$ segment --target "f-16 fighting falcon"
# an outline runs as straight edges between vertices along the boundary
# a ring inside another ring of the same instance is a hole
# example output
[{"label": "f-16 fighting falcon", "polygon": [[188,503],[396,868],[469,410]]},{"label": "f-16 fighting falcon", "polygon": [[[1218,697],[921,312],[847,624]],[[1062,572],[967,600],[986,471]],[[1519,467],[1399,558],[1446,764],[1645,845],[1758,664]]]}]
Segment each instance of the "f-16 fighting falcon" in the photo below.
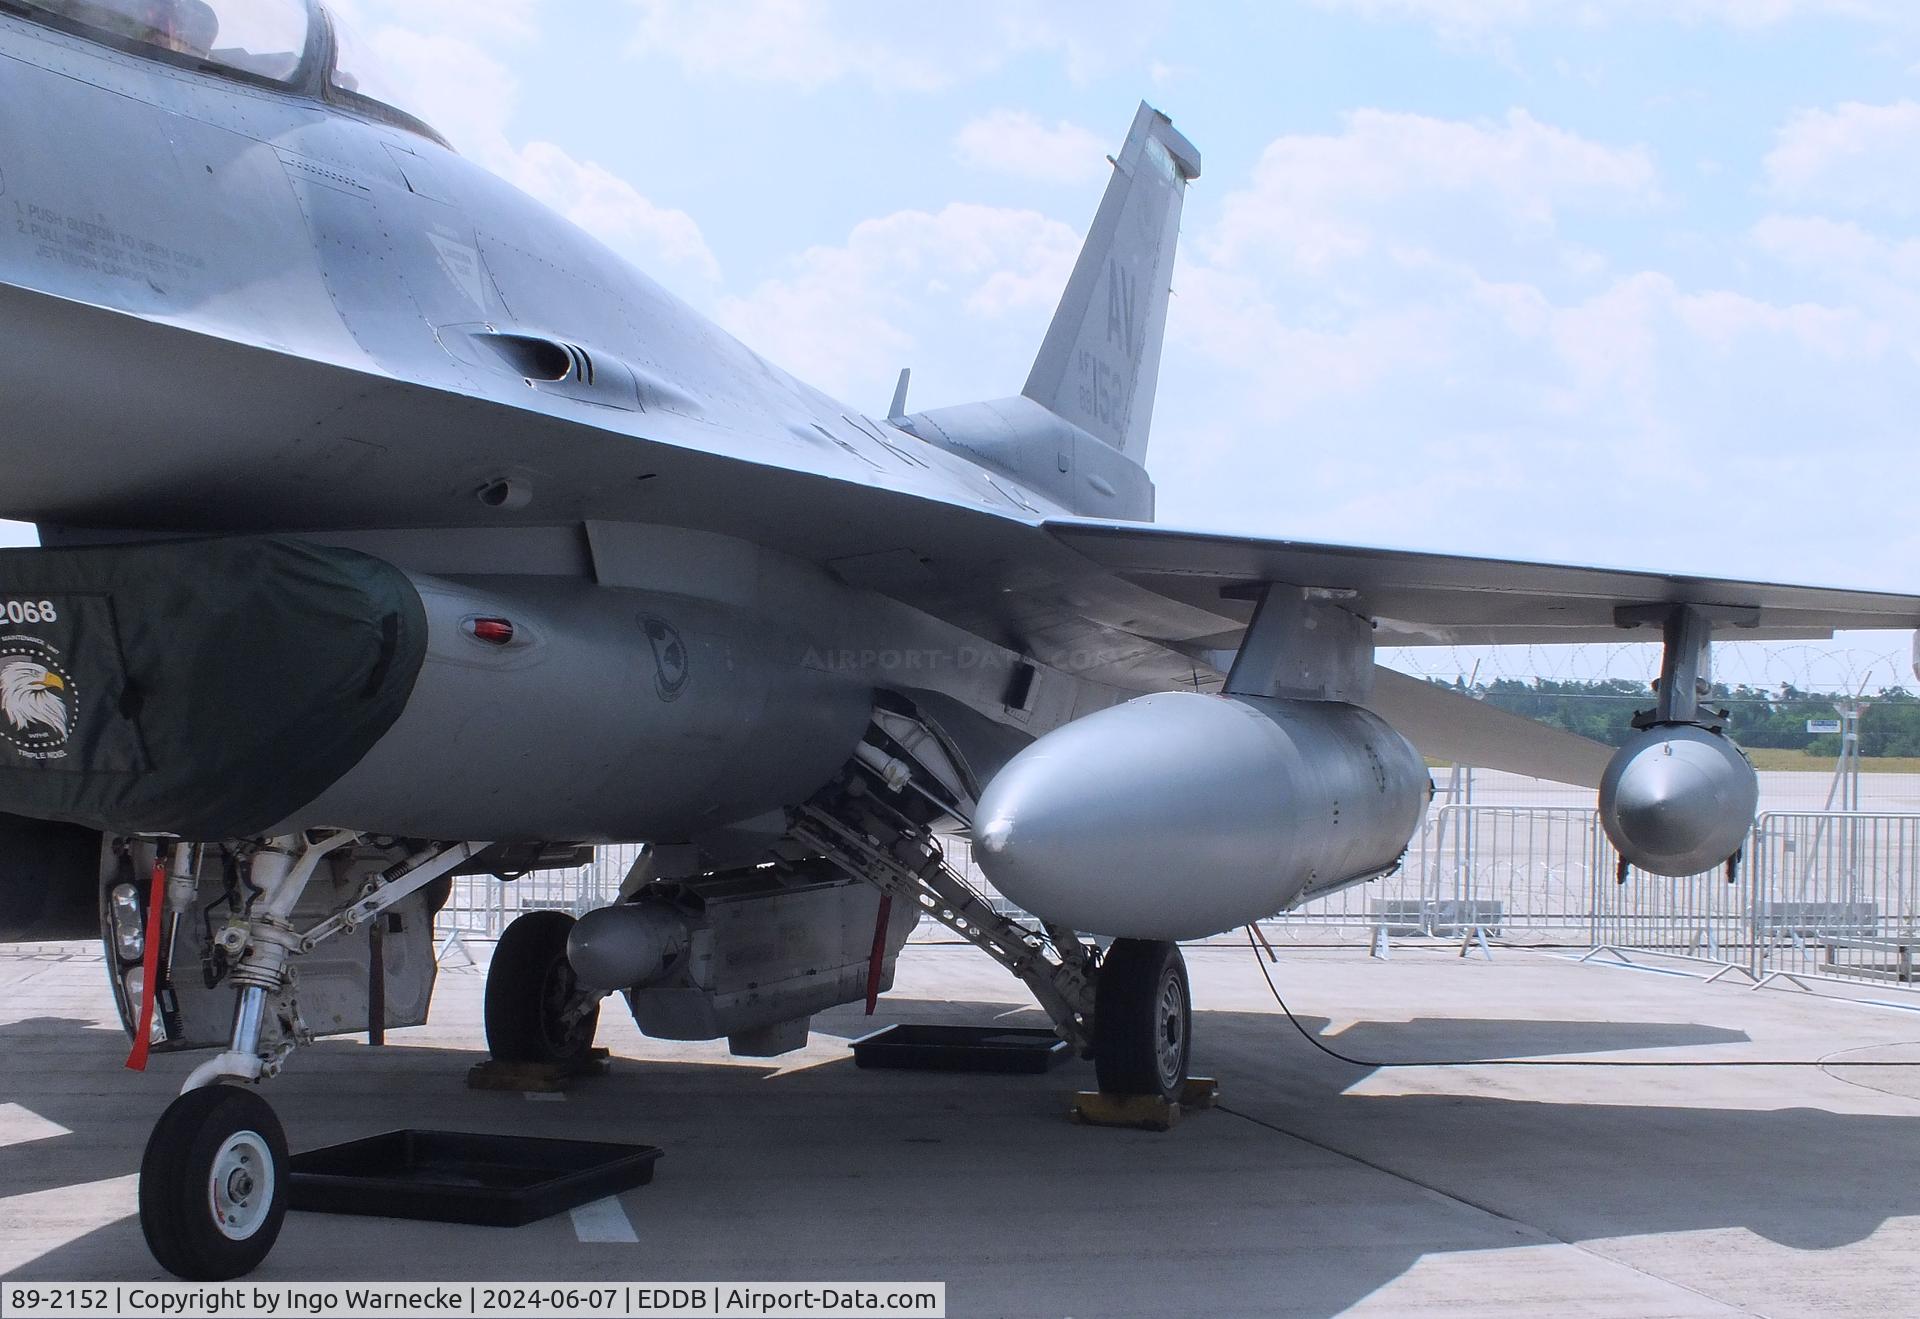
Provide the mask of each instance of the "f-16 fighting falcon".
[{"label": "f-16 fighting falcon", "polygon": [[[590,1048],[603,999],[617,994],[646,1034],[773,1056],[803,1043],[811,1014],[886,989],[909,929],[930,914],[1019,976],[1109,1092],[1174,1095],[1185,1077],[1192,1017],[1179,940],[1222,932],[1395,867],[1432,794],[1423,754],[1590,786],[1624,863],[1654,877],[1731,867],[1756,808],[1756,775],[1704,701],[1710,641],[1920,626],[1919,598],[1208,534],[1156,525],[1146,454],[1183,197],[1202,161],[1164,114],[1140,107],[1026,382],[1002,399],[909,413],[905,375],[886,417],[831,399],[761,359],[578,230],[455,153],[405,106],[382,102],[352,39],[308,0],[0,0],[0,515],[38,524],[41,548],[0,552],[0,934],[52,928],[78,907],[102,934],[134,1050],[212,1049],[154,1128],[140,1174],[140,1220],[159,1263],[185,1278],[232,1278],[265,1258],[284,1215],[286,1140],[260,1089],[313,1036],[423,1021],[434,982],[433,919],[454,878],[580,865],[596,844],[647,843],[616,904],[581,917],[538,911],[503,932],[486,982],[486,1040],[500,1059],[566,1062]],[[1375,666],[1374,646],[1607,641],[1638,627],[1665,645],[1653,703],[1617,752]],[[1000,916],[942,856],[951,836],[970,835],[987,877],[1034,920]]]}]

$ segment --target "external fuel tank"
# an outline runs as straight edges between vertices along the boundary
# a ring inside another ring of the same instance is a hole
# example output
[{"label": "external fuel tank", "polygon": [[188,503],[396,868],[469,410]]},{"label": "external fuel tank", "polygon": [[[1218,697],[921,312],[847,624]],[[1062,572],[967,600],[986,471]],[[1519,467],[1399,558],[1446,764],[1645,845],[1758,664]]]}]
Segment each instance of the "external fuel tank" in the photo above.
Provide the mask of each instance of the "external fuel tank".
[{"label": "external fuel tank", "polygon": [[975,855],[997,890],[1037,916],[1088,933],[1147,939],[1201,938],[1273,914],[1303,897],[1388,871],[1396,864],[1419,825],[1433,788],[1422,758],[1400,734],[1365,709],[1338,702],[1162,692],[1072,722],[1044,736],[1013,759],[984,791],[975,821]]}]

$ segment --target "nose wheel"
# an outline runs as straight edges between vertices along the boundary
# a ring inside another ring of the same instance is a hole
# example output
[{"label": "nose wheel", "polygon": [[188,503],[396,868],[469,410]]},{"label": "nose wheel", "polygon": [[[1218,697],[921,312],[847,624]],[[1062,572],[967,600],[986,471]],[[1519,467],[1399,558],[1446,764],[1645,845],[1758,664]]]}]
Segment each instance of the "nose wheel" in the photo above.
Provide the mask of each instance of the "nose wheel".
[{"label": "nose wheel", "polygon": [[255,1092],[227,1085],[213,1085],[178,1096],[164,1112],[150,1136],[141,1165],[138,1196],[141,1227],[154,1258],[171,1273],[190,1281],[223,1281],[248,1273],[264,1260],[279,1235],[286,1209],[288,1156],[283,1130],[270,1105]]},{"label": "nose wheel", "polygon": [[1187,1076],[1192,1025],[1189,984],[1182,953],[1172,942],[1123,939],[1114,942],[1102,960],[1097,975],[1093,1051],[1099,1089],[1108,1094],[1155,1095],[1170,1102],[1178,1099]]}]

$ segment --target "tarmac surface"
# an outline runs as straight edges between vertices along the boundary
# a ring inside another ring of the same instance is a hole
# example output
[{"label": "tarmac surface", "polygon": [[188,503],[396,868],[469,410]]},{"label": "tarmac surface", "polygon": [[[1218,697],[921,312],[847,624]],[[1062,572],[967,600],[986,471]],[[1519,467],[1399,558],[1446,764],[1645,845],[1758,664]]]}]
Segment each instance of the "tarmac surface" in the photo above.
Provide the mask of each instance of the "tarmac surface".
[{"label": "tarmac surface", "polygon": [[[949,1315],[1379,1314],[1882,1315],[1920,1311],[1920,1068],[1358,1067],[1314,1051],[1279,1012],[1247,949],[1220,944],[1188,951],[1197,1005],[1194,1072],[1220,1078],[1223,1105],[1163,1134],[1073,1126],[1065,1118],[1073,1090],[1093,1087],[1091,1065],[1077,1060],[1044,1077],[856,1070],[846,1042],[886,1022],[1040,1022],[1016,983],[964,946],[911,946],[875,1019],[848,1008],[818,1017],[807,1049],[777,1060],[730,1059],[724,1046],[649,1041],[609,1002],[600,1029],[614,1069],[558,1098],[469,1091],[464,1077],[481,1052],[479,967],[444,971],[430,1026],[393,1033],[384,1049],[339,1039],[302,1052],[267,1089],[296,1151],[405,1126],[602,1138],[664,1146],[655,1181],[620,1198],[515,1230],[293,1213],[258,1278],[293,1280],[945,1280]],[[1610,968],[1549,951],[1497,949],[1489,963],[1440,945],[1370,961],[1362,952],[1286,950],[1273,974],[1305,1024],[1336,1048],[1372,1061],[1516,1057],[1658,1061],[1920,1059],[1920,1014],[1897,1007],[1701,979],[1671,970]],[[128,1072],[98,956],[69,945],[0,947],[0,1277],[54,1280],[156,1280],[135,1216],[135,1173],[149,1126],[200,1054],[158,1058],[145,1076]],[[1876,997],[1920,1008],[1920,997],[1882,986]]]}]

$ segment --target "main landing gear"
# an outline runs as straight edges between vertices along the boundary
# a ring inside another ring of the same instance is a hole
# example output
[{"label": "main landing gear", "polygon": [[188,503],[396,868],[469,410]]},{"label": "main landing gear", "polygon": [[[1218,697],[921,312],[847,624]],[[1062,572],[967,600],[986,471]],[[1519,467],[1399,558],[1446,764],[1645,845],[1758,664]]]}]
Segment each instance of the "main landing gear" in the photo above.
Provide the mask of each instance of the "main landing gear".
[{"label": "main landing gear", "polygon": [[1182,954],[1173,942],[1120,939],[1100,954],[1073,931],[1047,924],[1036,932],[1000,913],[947,863],[931,830],[901,807],[905,799],[895,781],[912,788],[910,766],[893,766],[893,779],[863,759],[850,767],[843,779],[800,811],[791,836],[841,869],[921,908],[1023,980],[1049,1015],[1058,1034],[1094,1062],[1102,1092],[1177,1100],[1187,1077],[1192,1023],[1189,985]]},{"label": "main landing gear", "polygon": [[522,915],[506,927],[497,944],[486,979],[484,1021],[488,1049],[496,1060],[575,1066],[585,1061],[592,1049],[599,1013],[598,999],[581,993],[567,953],[568,936],[576,920],[560,911],[537,911]]},{"label": "main landing gear", "polygon": [[1102,960],[1097,980],[1093,1053],[1099,1090],[1113,1095],[1156,1095],[1170,1103],[1179,1097],[1188,1074],[1191,1027],[1190,991],[1183,957],[1176,943],[1124,939],[1114,942]]},{"label": "main landing gear", "polygon": [[[388,908],[451,872],[485,848],[486,843],[429,844],[368,879],[355,899],[307,930],[295,930],[291,918],[309,882],[331,853],[365,841],[351,832],[330,832],[255,840],[240,846],[249,897],[216,937],[225,975],[238,991],[229,1049],[196,1068],[153,1129],[142,1160],[138,1198],[141,1227],[156,1260],[171,1273],[191,1281],[221,1281],[243,1275],[265,1259],[280,1232],[287,1202],[287,1147],[280,1123],[267,1102],[247,1085],[276,1075],[295,1048],[313,1038],[300,1015],[292,963],[324,940],[364,926]],[[169,887],[168,908],[175,919],[197,909],[194,901],[200,849],[176,842],[160,862],[179,882]]]}]

